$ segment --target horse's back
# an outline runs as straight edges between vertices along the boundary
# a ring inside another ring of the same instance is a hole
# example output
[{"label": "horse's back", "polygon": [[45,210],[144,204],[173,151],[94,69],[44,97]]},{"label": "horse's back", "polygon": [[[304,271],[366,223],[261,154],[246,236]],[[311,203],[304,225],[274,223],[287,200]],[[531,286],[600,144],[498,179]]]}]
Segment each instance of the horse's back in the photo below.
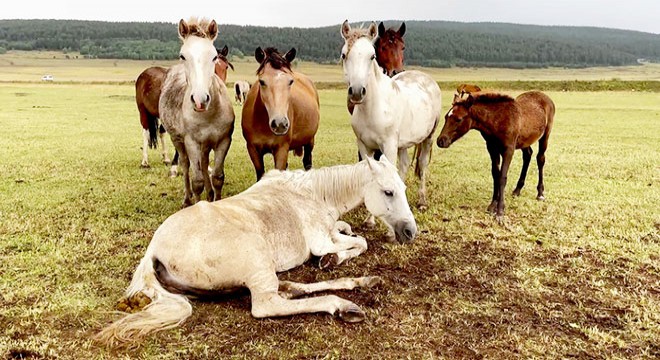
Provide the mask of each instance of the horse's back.
[{"label": "horse's back", "polygon": [[404,138],[411,138],[416,143],[432,135],[437,125],[441,112],[441,91],[436,81],[430,76],[424,72],[412,70],[408,70],[398,74],[392,78],[401,93],[396,97],[400,97],[400,101],[404,101],[408,116],[403,116],[402,119],[408,119],[408,123],[402,123],[400,127],[400,140],[404,140]]},{"label": "horse's back", "polygon": [[518,148],[530,146],[534,142],[551,130],[555,112],[555,104],[547,95],[539,91],[530,91],[520,94],[516,99],[516,103],[520,109],[522,118],[519,143]]},{"label": "horse's back", "polygon": [[135,84],[136,90],[136,102],[139,110],[141,111],[145,110],[152,116],[159,117],[159,99],[161,92],[162,86],[165,80],[166,76],[168,70],[162,67],[149,67],[142,72],[138,77]]}]

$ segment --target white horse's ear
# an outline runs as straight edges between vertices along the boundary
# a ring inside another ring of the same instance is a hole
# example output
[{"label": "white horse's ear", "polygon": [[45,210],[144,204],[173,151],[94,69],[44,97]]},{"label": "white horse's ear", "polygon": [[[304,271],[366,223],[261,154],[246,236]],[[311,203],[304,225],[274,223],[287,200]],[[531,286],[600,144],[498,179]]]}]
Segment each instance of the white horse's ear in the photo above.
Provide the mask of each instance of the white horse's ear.
[{"label": "white horse's ear", "polygon": [[351,28],[349,23],[348,20],[345,20],[342,25],[341,28],[341,32],[342,38],[346,40],[347,37],[349,32],[350,32]]},{"label": "white horse's ear", "polygon": [[209,24],[207,28],[207,32],[211,40],[213,41],[217,38],[218,32],[218,26],[215,20],[212,20]]},{"label": "white horse's ear", "polygon": [[368,30],[368,35],[372,40],[377,38],[378,36],[378,27],[375,22],[372,22],[369,27]]},{"label": "white horse's ear", "polygon": [[186,38],[188,35],[190,31],[188,24],[186,23],[184,19],[181,19],[178,26],[178,32],[179,36],[182,40]]},{"label": "white horse's ear", "polygon": [[378,162],[374,158],[370,156],[366,156],[366,160],[369,167],[372,172],[378,173],[380,170],[380,168]]},{"label": "white horse's ear", "polygon": [[380,157],[379,161],[385,163],[392,164],[387,157],[386,157],[383,153]]}]

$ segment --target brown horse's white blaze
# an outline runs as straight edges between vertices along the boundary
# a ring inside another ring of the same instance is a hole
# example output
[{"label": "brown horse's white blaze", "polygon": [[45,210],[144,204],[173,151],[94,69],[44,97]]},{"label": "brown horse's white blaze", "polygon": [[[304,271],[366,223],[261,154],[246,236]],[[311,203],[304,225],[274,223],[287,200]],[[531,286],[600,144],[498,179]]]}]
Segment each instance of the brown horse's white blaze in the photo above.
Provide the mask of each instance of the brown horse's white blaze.
[{"label": "brown horse's white blaze", "polygon": [[260,65],[257,71],[258,79],[250,89],[242,110],[242,128],[248,151],[256,171],[257,181],[264,173],[264,155],[268,153],[273,154],[276,169],[285,170],[288,165],[288,152],[293,151],[298,156],[303,155],[303,165],[306,170],[312,168],[312,151],[320,117],[320,106],[318,93],[312,81],[305,75],[291,69],[291,64],[297,52],[293,48],[283,56],[275,48],[268,48],[264,51],[260,47],[255,50],[255,58]]},{"label": "brown horse's white blaze", "polygon": [[175,327],[192,314],[192,307],[185,295],[217,294],[238,288],[249,288],[252,316],[259,318],[321,312],[338,315],[342,320],[353,322],[365,319],[364,311],[351,301],[332,295],[297,298],[314,292],[372,286],[382,282],[378,277],[345,278],[309,284],[280,281],[276,274],[301,265],[313,255],[321,257],[322,266],[335,266],[366,251],[368,242],[363,237],[353,234],[349,225],[338,218],[363,203],[368,209],[393,229],[400,241],[409,242],[416,236],[417,228],[405,194],[405,187],[395,167],[383,156],[379,162],[370,158],[354,165],[343,165],[306,171],[271,171],[244,192],[217,202],[200,202],[170,216],[156,231],[126,291],[126,300],[131,302],[135,297],[146,296],[153,301],[141,311],[125,316],[102,330],[95,339],[105,343],[135,342],[148,333]]},{"label": "brown horse's white blaze", "polygon": [[[179,21],[179,35],[183,42],[180,53],[181,63],[174,66],[168,72],[161,94],[159,108],[163,123],[168,131],[180,157],[184,181],[184,207],[200,200],[202,192],[206,189],[208,199],[212,201],[220,198],[224,180],[224,161],[231,142],[231,137],[234,126],[234,114],[229,95],[225,85],[213,71],[219,54],[213,45],[218,29],[215,21],[193,19],[189,23],[183,20]],[[214,152],[214,162],[211,177],[208,173],[210,150]],[[190,169],[192,174],[192,180],[189,174]]]},{"label": "brown horse's white blaze", "polygon": [[[347,20],[341,26],[341,34],[345,41],[341,51],[342,65],[345,79],[348,86],[348,100],[355,106],[351,119],[351,124],[357,139],[358,149],[362,157],[371,156],[378,150],[391,159],[397,158],[400,177],[404,180],[410,164],[408,149],[414,146],[418,147],[415,174],[420,180],[418,195],[418,205],[420,209],[426,209],[426,170],[430,161],[434,133],[440,116],[441,106],[441,92],[437,82],[427,74],[419,71],[404,71],[391,78],[383,74],[375,59],[375,50],[373,45],[377,32],[376,24],[372,22],[368,29],[352,29]],[[373,216],[366,221],[372,225]]]},{"label": "brown horse's white blaze", "polygon": [[455,96],[453,105],[445,116],[445,123],[437,140],[437,145],[445,149],[472,129],[478,130],[486,141],[491,160],[491,172],[493,179],[493,196],[487,211],[494,212],[499,222],[503,220],[504,210],[504,194],[509,166],[516,148],[523,151],[523,165],[519,180],[513,194],[518,196],[523,187],[533,151],[531,147],[538,140],[539,146],[537,157],[539,176],[537,188],[537,199],[544,200],[543,169],[549,136],[552,128],[555,111],[555,105],[547,95],[537,91],[530,91],[520,95],[515,99],[503,94],[489,93],[470,94],[466,99],[460,99],[459,95]]}]

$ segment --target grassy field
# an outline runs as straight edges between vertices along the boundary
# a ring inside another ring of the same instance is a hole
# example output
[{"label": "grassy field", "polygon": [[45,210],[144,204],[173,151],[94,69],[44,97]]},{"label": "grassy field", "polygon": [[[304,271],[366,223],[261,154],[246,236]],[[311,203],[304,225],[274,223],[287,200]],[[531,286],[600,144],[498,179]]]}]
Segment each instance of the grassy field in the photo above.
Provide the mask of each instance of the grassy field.
[{"label": "grassy field", "polygon": [[[381,275],[386,282],[380,288],[337,293],[361,305],[368,315],[364,323],[347,324],[324,314],[260,320],[250,317],[249,296],[231,296],[215,302],[193,302],[193,315],[181,327],[151,336],[136,350],[107,349],[96,346],[89,338],[118,315],[112,312],[156,228],[181,205],[181,178],[169,179],[156,150],[150,150],[151,169],[140,169],[142,140],[132,84],[56,84],[4,83],[0,88],[2,143],[0,158],[0,358],[91,359],[143,358],[176,359],[256,358],[389,359],[506,359],[510,358],[649,359],[660,357],[660,104],[658,92],[549,92],[558,110],[546,160],[546,202],[535,201],[536,167],[531,165],[526,188],[518,199],[510,196],[522,162],[517,152],[510,172],[505,225],[499,225],[485,210],[491,194],[490,162],[482,138],[474,131],[448,149],[433,149],[427,212],[414,211],[421,235],[409,246],[385,243],[383,228],[367,232],[359,226],[366,213],[359,208],[343,218],[369,239],[370,248],[365,254],[331,271],[320,271],[310,264],[281,275],[282,279],[310,282],[346,276]],[[315,167],[354,162],[356,152],[343,90],[321,90],[322,117],[314,154]],[[0,66],[0,80],[20,81],[29,73],[85,81],[111,79],[113,66],[53,66],[47,54],[42,68],[36,65],[18,75],[10,70],[21,65]],[[237,194],[255,182],[253,171],[239,129],[227,157],[224,197]],[[130,67],[116,66],[129,83],[148,63],[136,62]],[[416,183],[411,174],[407,180],[411,205],[416,201]],[[289,160],[291,168],[303,167],[299,158]],[[452,89],[443,89],[446,110]],[[482,79],[494,80],[489,69]],[[562,79],[574,79],[572,69]],[[238,126],[241,107],[235,106]],[[452,81],[462,79],[454,69]]]}]

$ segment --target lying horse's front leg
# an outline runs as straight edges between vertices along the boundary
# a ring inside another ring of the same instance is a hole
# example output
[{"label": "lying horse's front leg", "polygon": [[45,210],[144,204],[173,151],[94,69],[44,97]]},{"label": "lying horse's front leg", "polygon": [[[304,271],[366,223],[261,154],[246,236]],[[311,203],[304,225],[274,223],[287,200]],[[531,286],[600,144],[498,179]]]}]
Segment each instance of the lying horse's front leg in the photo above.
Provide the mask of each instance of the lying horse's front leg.
[{"label": "lying horse's front leg", "polygon": [[343,278],[307,284],[288,281],[280,281],[278,292],[283,298],[290,299],[322,291],[337,290],[352,290],[357,287],[370,288],[383,283],[382,278],[377,276],[367,276],[369,277],[349,278]]},{"label": "lying horse's front leg", "polygon": [[349,225],[342,221],[338,221],[334,226],[330,234],[329,238],[319,240],[309,243],[310,250],[313,255],[321,257],[320,262],[320,268],[326,268],[340,264],[343,262],[359,255],[366,251],[368,246],[365,238],[360,236],[354,235]]}]

